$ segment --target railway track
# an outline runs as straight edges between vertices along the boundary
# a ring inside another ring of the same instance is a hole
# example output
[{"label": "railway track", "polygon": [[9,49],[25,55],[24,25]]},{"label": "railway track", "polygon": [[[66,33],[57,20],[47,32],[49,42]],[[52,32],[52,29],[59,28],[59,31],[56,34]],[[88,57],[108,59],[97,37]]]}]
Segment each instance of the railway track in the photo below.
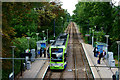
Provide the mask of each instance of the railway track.
[{"label": "railway track", "polygon": [[78,37],[74,23],[71,22],[66,31],[66,32],[70,34],[70,38],[69,39],[67,52],[68,54],[67,61],[68,61],[66,69],[61,71],[55,71],[48,69],[44,78],[45,79],[49,79],[47,78],[52,79],[53,79],[60,78],[58,79],[68,78],[72,78],[77,79],[84,78],[88,80],[90,79],[94,79],[93,78],[91,71],[89,67],[89,64],[88,63],[83,49],[81,43],[79,43],[79,37]]},{"label": "railway track", "polygon": [[[75,27],[73,27],[73,31],[74,29],[73,34],[73,42],[74,40],[73,45],[74,61],[76,62],[74,62],[75,64],[75,74],[76,78],[85,78],[89,80],[91,77],[92,79],[92,74],[87,61],[84,51],[82,47],[82,45],[79,41],[79,40]],[[73,26],[76,26],[74,24],[73,22]]]},{"label": "railway track", "polygon": [[59,71],[61,70],[57,71],[59,70],[56,71],[52,70],[49,69],[45,77],[45,79],[57,79],[57,78],[61,79],[64,71]]}]

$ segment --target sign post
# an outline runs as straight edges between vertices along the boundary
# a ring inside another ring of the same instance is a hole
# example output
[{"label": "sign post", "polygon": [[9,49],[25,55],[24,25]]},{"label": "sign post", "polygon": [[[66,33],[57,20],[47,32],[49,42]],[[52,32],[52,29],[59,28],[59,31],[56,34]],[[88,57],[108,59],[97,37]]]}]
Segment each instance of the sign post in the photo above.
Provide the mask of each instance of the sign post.
[{"label": "sign post", "polygon": [[[14,48],[17,46],[11,46],[12,48],[12,52],[13,64],[12,71],[13,69],[13,80],[14,80]],[[11,73],[11,75],[12,75],[12,74]]]}]

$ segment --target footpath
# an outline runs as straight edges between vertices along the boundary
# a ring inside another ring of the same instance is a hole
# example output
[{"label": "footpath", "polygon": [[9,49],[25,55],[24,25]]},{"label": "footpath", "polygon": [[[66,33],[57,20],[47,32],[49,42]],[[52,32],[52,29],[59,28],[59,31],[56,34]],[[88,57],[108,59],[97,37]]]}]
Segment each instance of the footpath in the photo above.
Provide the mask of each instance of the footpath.
[{"label": "footpath", "polygon": [[[107,65],[107,60],[105,59],[106,60],[101,59],[101,64],[97,64],[98,57],[94,57],[93,49],[92,45],[84,43],[82,39],[81,41],[80,35],[78,35],[79,39],[79,42],[81,42],[84,50],[85,52],[85,54],[87,58],[88,62],[90,66],[90,68],[92,72],[94,79],[112,79],[113,74],[115,74],[115,72],[119,69],[115,68],[113,68],[107,67],[110,65]],[[79,30],[76,24],[77,35],[78,34],[80,34]]]}]

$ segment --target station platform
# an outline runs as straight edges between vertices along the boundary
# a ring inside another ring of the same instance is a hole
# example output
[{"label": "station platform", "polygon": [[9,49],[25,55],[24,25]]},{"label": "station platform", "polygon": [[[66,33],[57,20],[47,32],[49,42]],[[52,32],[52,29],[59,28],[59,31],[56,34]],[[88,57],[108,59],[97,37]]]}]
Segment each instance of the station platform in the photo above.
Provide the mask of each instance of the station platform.
[{"label": "station platform", "polygon": [[22,76],[20,76],[19,75],[18,80],[29,79],[34,79],[32,80],[37,79],[43,79],[43,78],[45,75],[46,70],[48,69],[49,61],[48,59],[47,61],[48,57],[47,59],[47,55],[46,53],[46,58],[44,58],[44,54],[43,53],[42,57],[38,57],[35,61],[31,63],[31,67],[28,71],[27,68],[22,74]]},{"label": "station platform", "polygon": [[[113,73],[114,75],[117,70],[118,72],[118,68],[110,68],[108,64],[107,65],[107,60],[105,59],[106,60],[101,59],[101,63],[99,64],[97,64],[98,57],[94,57],[93,49],[92,45],[84,43],[82,39],[81,41],[80,35],[78,35],[79,38],[79,42],[81,42],[86,56],[91,70],[93,75],[94,79],[111,79],[112,80]],[[76,27],[77,33],[78,34],[80,33],[78,27]]]},{"label": "station platform", "polygon": [[91,68],[94,78],[112,78],[113,74],[115,74],[115,72],[119,69],[115,68],[113,68],[107,67],[110,65],[107,65],[107,60],[105,60],[101,59],[101,64],[97,64],[98,57],[94,57],[93,49],[91,45],[83,43],[82,42],[83,48],[84,50],[87,58],[89,62],[89,64]]}]

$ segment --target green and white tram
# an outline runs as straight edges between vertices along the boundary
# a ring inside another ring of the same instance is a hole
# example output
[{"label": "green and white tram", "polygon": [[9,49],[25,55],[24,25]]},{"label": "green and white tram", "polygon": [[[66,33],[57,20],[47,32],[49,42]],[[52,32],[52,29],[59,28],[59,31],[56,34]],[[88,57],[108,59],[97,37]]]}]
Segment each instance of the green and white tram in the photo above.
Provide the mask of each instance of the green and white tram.
[{"label": "green and white tram", "polygon": [[54,42],[49,48],[50,58],[50,69],[60,70],[65,69],[65,68],[67,65],[67,59],[66,61],[67,53],[67,47],[69,36],[69,34],[65,33],[63,34],[61,34]]}]

